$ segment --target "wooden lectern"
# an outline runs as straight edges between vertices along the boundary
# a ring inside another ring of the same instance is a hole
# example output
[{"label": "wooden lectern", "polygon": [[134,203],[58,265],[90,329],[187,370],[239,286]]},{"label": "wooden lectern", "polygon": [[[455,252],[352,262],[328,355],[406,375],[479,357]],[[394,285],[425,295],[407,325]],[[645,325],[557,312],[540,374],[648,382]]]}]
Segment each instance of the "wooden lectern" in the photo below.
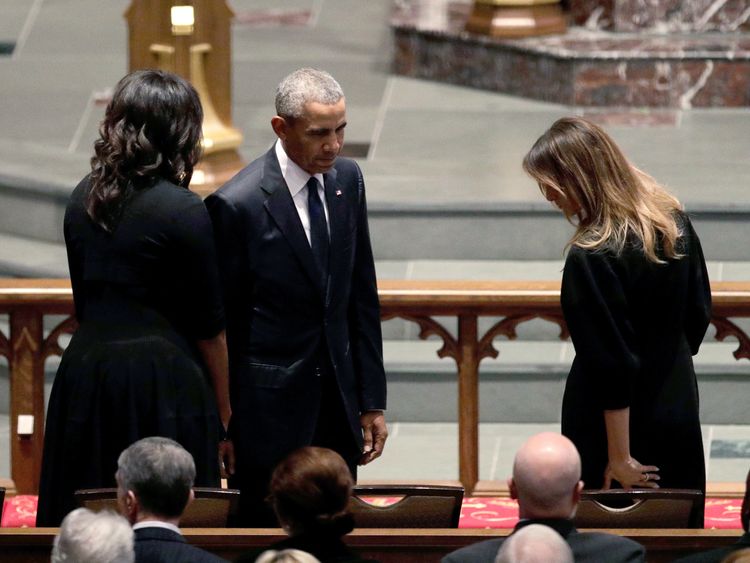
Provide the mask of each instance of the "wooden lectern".
[{"label": "wooden lectern", "polygon": [[466,30],[470,32],[495,37],[501,37],[511,38],[552,34],[565,33],[567,28],[559,0],[474,0],[472,12],[466,24]]},{"label": "wooden lectern", "polygon": [[234,175],[244,164],[237,151],[242,142],[242,134],[232,124],[231,81],[231,20],[235,15],[224,0],[133,0],[125,14],[129,30],[129,71],[144,68],[157,68],[174,72],[190,80],[199,93],[204,110],[203,137],[204,156],[194,173],[190,188],[205,196]]}]

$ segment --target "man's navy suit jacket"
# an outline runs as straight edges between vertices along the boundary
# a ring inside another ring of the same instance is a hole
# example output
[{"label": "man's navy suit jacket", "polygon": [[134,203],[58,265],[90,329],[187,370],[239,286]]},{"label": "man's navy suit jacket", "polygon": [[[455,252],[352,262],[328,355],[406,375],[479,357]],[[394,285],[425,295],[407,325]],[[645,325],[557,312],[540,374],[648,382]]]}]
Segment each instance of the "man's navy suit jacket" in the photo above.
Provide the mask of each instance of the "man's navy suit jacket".
[{"label": "man's navy suit jacket", "polygon": [[315,373],[322,349],[327,352],[349,424],[340,431],[351,434],[353,446],[363,447],[359,415],[366,411],[386,408],[386,385],[382,357],[382,339],[375,271],[368,226],[364,184],[358,164],[340,157],[323,179],[329,224],[330,240],[328,281],[324,288],[308,241],[273,148],[256,160],[205,200],[213,221],[227,313],[227,334],[230,358],[230,378],[233,415],[230,430],[237,455],[237,472],[271,470],[288,452],[311,443],[318,417],[321,389]]},{"label": "man's navy suit jacket", "polygon": [[222,563],[226,561],[210,553],[187,543],[183,536],[171,530],[159,527],[143,527],[135,530],[135,563],[172,563],[176,562],[187,563]]},{"label": "man's navy suit jacket", "polygon": [[[577,531],[572,521],[564,519],[530,519],[519,522],[515,527],[514,532],[527,525],[534,524],[541,524],[546,525],[554,529],[563,536],[571,548],[576,563],[636,563],[645,561],[645,550],[643,546],[627,538],[605,533],[581,533]],[[497,554],[505,538],[498,538],[477,543],[457,550],[449,554],[442,559],[442,563],[494,563]]]}]

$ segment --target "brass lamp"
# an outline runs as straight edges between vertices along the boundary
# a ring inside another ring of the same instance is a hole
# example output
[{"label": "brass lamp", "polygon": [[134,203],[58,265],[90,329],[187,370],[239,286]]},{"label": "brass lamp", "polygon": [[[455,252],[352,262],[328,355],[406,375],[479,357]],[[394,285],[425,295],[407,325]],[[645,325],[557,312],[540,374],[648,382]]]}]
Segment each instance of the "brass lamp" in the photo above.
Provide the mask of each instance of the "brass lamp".
[{"label": "brass lamp", "polygon": [[559,0],[474,0],[472,12],[466,24],[466,30],[470,32],[495,37],[520,37],[551,34],[565,33],[567,27]]},{"label": "brass lamp", "polygon": [[194,9],[192,5],[181,5],[177,6],[172,6],[170,12],[172,35],[190,35],[193,33],[195,20]]}]

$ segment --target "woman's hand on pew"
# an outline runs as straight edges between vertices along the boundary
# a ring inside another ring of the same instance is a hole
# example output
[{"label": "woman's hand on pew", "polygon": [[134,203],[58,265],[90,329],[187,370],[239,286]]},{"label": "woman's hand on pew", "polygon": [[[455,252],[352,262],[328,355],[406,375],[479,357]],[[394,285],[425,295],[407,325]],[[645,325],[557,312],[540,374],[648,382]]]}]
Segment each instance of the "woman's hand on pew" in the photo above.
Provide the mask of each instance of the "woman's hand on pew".
[{"label": "woman's hand on pew", "polygon": [[615,461],[610,460],[605,471],[603,489],[610,489],[613,480],[617,481],[624,489],[637,488],[659,488],[659,484],[655,482],[660,480],[659,471],[658,467],[654,466],[644,466],[632,457],[629,457],[624,459]]}]

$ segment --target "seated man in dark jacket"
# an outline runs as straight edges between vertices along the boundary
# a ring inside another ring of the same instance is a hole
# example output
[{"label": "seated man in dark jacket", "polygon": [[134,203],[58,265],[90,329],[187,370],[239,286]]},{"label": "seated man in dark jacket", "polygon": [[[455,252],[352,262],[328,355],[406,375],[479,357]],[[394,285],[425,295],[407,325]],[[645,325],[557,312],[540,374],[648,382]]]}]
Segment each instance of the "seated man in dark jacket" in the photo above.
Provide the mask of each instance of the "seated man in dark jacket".
[{"label": "seated man in dark jacket", "polygon": [[691,555],[676,561],[676,563],[718,563],[722,561],[730,554],[736,551],[750,548],[750,470],[746,479],[746,490],[742,505],[740,517],[744,533],[737,542],[729,546]]},{"label": "seated man in dark jacket", "polygon": [[182,514],[194,497],[193,486],[196,471],[192,456],[181,446],[170,438],[150,437],[139,440],[123,451],[119,458],[116,476],[118,487],[118,504],[121,512],[133,526],[135,538],[135,563],[218,563],[224,561],[210,553],[188,544],[181,534],[178,525]]},{"label": "seated man in dark jacket", "polygon": [[[576,562],[644,562],[645,550],[640,544],[623,537],[602,533],[578,533],[572,521],[582,488],[580,456],[572,442],[560,434],[552,433],[543,433],[531,437],[518,451],[514,461],[513,476],[509,481],[511,497],[518,500],[520,521],[515,528],[514,532],[530,524],[543,524],[555,530],[565,539],[572,550]],[[493,563],[504,538],[498,538],[477,543],[450,553],[442,559],[442,563]]]}]

